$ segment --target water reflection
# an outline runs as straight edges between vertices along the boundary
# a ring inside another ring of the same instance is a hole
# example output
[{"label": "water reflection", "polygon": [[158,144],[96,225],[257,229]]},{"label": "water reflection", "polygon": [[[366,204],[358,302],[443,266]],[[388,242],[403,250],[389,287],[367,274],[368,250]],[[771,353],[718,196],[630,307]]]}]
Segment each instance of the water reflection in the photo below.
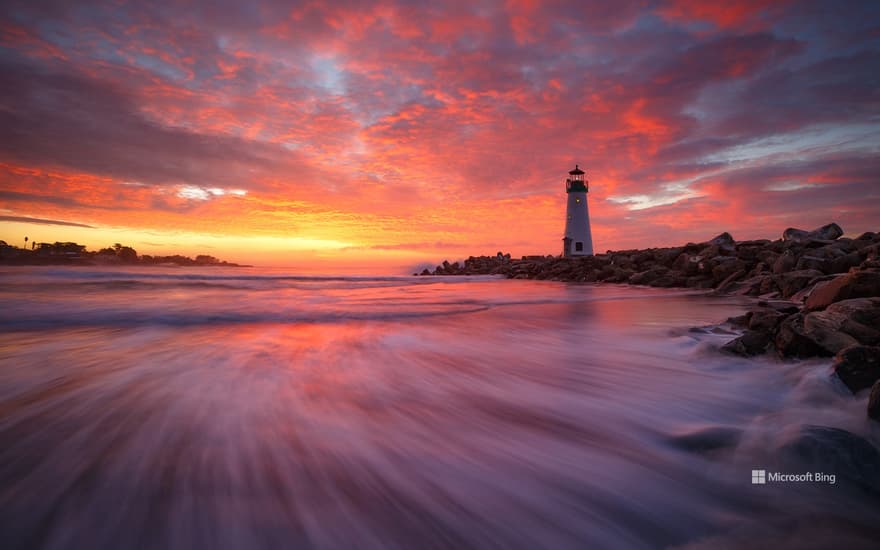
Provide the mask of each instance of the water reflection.
[{"label": "water reflection", "polygon": [[[834,505],[865,505],[865,497],[839,488],[806,496],[775,487],[774,500],[753,491],[742,476],[775,445],[754,446],[756,434],[782,433],[802,424],[803,403],[839,423],[850,417],[840,412],[847,402],[820,373],[822,366],[797,373],[787,366],[725,358],[709,350],[717,337],[670,334],[670,328],[704,324],[737,312],[741,303],[670,291],[498,280],[264,278],[231,270],[214,276],[176,271],[163,279],[162,271],[101,273],[36,270],[3,273],[0,356],[0,530],[6,548],[241,548],[246,547],[385,548],[532,548],[651,547],[725,540],[732,533],[754,532],[769,537],[765,518],[795,522]],[[849,526],[867,530],[865,517],[848,517]],[[710,453],[692,452],[713,438],[719,441]]]}]

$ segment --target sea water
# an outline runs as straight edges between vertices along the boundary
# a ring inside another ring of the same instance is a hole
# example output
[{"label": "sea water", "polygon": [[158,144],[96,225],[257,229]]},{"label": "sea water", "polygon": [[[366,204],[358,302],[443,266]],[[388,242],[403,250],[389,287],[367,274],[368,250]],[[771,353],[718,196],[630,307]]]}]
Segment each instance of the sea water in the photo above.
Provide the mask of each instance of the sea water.
[{"label": "sea water", "polygon": [[[108,268],[0,268],[0,542],[2,548],[566,548],[871,547],[880,521],[878,495],[871,479],[873,455],[838,445],[786,461],[810,425],[845,429],[871,448],[878,447],[878,431],[865,416],[866,394],[854,396],[830,373],[830,361],[785,362],[769,357],[746,359],[724,356],[716,348],[734,336],[724,331],[693,330],[741,313],[749,302],[688,291],[475,277],[305,277],[258,269]],[[777,473],[837,476],[837,483],[767,481],[775,466]]]}]

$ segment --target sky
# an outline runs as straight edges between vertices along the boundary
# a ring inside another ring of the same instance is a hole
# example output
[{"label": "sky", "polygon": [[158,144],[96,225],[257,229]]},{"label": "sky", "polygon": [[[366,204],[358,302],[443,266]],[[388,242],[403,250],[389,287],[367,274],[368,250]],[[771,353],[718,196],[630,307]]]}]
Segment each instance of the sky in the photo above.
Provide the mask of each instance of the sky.
[{"label": "sky", "polygon": [[396,269],[502,251],[519,255],[560,253],[565,211],[564,178],[577,162],[587,173],[594,246],[597,252],[698,242],[728,230],[737,239],[778,238],[786,227],[812,228],[835,220],[849,236],[880,227],[880,2],[657,1],[463,1],[301,2],[261,0],[123,2],[4,0],[0,18],[0,239],[22,246],[24,241],[76,241],[95,249],[120,242],[148,254],[208,253],[230,261],[301,267],[383,266]]}]

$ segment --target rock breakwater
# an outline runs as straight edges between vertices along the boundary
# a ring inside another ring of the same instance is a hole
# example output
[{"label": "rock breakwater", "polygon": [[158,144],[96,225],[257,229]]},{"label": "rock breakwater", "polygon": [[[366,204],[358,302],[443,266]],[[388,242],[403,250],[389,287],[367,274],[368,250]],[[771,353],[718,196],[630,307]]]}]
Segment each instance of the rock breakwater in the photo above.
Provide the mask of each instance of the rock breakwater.
[{"label": "rock breakwater", "polygon": [[691,243],[676,247],[613,251],[588,257],[528,256],[517,259],[500,252],[494,256],[469,257],[462,263],[445,261],[433,271],[425,270],[420,275],[499,275],[515,279],[621,283],[666,288],[679,287],[703,289],[726,294],[753,296],[759,301],[743,315],[725,322],[743,333],[722,347],[722,352],[745,356],[753,356],[772,352],[783,358],[834,357],[834,372],[853,393],[871,388],[870,411],[871,418],[880,419],[880,318],[880,233],[866,232],[854,238],[846,238],[839,224],[831,223],[811,231],[787,228],[780,239],[737,241],[727,232],[702,243]]}]

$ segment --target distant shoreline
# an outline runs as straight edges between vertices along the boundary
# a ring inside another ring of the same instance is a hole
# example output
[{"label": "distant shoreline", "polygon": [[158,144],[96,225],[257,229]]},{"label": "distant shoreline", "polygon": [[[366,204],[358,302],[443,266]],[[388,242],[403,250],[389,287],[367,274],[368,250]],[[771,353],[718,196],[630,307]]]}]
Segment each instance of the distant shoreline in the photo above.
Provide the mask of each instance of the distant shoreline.
[{"label": "distant shoreline", "polygon": [[141,266],[214,267],[254,267],[252,266],[223,261],[209,255],[200,254],[193,258],[177,254],[164,256],[140,255],[132,248],[118,243],[98,251],[87,251],[86,246],[71,242],[34,243],[31,249],[15,247],[0,240],[0,265],[11,266],[55,265],[74,266]]},{"label": "distant shoreline", "polygon": [[131,263],[109,262],[106,263],[102,262],[74,260],[60,259],[49,261],[9,261],[5,259],[0,259],[0,266],[18,267],[35,266],[55,266],[78,267],[135,267],[139,266],[150,267],[206,267],[210,268],[217,267],[252,268],[254,265],[226,262],[222,262],[211,264],[200,264],[196,263],[188,264],[183,264],[171,262],[157,263],[153,262],[147,263],[139,262]]}]

